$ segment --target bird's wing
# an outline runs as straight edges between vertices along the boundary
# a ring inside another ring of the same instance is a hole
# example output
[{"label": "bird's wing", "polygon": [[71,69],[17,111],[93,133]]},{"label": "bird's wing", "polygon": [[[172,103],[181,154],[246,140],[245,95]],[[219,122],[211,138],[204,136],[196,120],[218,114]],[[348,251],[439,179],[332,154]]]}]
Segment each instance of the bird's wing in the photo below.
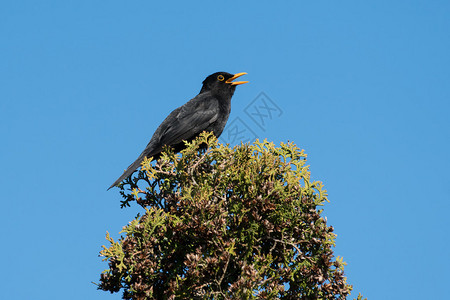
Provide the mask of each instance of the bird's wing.
[{"label": "bird's wing", "polygon": [[200,94],[184,105],[178,111],[174,111],[174,115],[171,114],[161,125],[161,132],[160,139],[158,144],[163,145],[174,145],[186,140],[192,139],[210,126],[210,124],[216,121],[219,115],[219,102],[216,98],[210,97],[205,97],[204,95]]}]

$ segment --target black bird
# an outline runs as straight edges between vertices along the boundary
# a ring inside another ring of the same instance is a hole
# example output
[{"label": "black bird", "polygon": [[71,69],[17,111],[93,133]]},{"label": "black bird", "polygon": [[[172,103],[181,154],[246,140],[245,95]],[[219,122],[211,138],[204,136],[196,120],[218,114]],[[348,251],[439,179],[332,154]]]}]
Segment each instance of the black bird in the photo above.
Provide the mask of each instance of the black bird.
[{"label": "black bird", "polygon": [[245,74],[245,72],[234,74],[235,75],[225,72],[218,72],[208,76],[204,81],[200,93],[185,104],[171,112],[167,118],[162,122],[153,135],[150,141],[142,153],[108,189],[118,185],[123,180],[128,177],[138,168],[145,157],[151,157],[156,158],[161,152],[164,145],[172,146],[177,153],[185,148],[183,140],[190,141],[195,138],[203,131],[212,131],[216,137],[220,136],[227,122],[231,108],[231,100],[237,85],[246,83],[249,81],[232,81]]}]

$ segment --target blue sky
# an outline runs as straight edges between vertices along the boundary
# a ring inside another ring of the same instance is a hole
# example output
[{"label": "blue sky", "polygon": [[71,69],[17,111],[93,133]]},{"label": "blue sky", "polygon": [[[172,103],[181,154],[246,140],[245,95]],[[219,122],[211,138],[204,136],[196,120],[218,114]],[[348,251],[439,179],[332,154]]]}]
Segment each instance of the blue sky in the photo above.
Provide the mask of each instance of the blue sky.
[{"label": "blue sky", "polygon": [[[360,292],[370,299],[440,299],[447,290],[443,283],[450,265],[449,239],[450,165],[450,3],[446,1],[288,1],[276,4],[272,1],[220,2],[79,1],[3,1],[0,7],[0,101],[1,165],[0,186],[2,190],[0,217],[2,231],[2,298],[11,299],[120,299],[121,295],[97,291],[93,283],[106,266],[97,256],[107,231],[117,238],[121,228],[140,210],[136,207],[120,210],[118,189],[105,190],[138,155],[167,114],[197,94],[205,77],[215,71],[246,72],[249,84],[239,86],[233,98],[230,120],[247,130],[246,136],[264,138],[276,142],[291,140],[308,153],[313,178],[324,182],[331,202],[324,207],[324,214],[338,235],[335,254],[344,257],[348,282],[354,285],[353,297]],[[259,100],[279,109],[264,119],[263,126],[251,118],[252,109],[261,107]]]}]

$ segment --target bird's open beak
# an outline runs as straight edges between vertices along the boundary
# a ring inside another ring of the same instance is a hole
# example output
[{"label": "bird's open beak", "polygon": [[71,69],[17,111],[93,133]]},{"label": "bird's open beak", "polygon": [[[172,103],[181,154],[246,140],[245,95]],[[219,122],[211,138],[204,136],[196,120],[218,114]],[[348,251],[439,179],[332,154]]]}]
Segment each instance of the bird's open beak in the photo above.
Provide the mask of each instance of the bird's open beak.
[{"label": "bird's open beak", "polygon": [[231,86],[238,85],[248,83],[248,81],[241,81],[231,82],[235,79],[243,75],[248,74],[244,72],[242,72],[240,73],[234,74],[233,77],[232,77],[225,81],[227,83],[233,85]]}]

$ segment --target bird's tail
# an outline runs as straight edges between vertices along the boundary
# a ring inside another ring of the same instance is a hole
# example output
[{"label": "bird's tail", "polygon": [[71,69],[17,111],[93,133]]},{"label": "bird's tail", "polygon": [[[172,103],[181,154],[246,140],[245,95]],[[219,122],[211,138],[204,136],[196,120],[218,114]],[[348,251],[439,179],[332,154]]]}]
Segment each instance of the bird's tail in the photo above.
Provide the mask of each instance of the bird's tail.
[{"label": "bird's tail", "polygon": [[139,167],[141,163],[144,159],[145,155],[141,154],[138,159],[135,160],[124,172],[108,189],[108,190],[115,186],[116,186],[121,182],[128,177]]}]

